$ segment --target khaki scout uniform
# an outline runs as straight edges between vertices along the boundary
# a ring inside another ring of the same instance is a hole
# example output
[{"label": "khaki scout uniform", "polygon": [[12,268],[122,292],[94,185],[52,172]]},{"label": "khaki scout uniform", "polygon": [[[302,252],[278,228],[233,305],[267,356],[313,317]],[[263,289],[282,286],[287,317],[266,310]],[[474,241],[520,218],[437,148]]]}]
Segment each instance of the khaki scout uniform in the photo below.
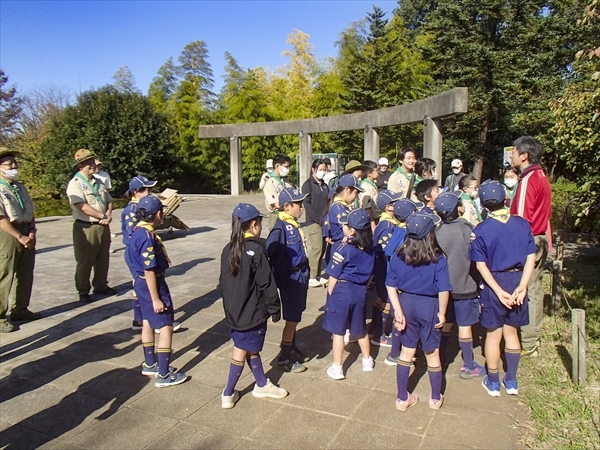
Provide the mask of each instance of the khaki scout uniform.
[{"label": "khaki scout uniform", "polygon": [[70,180],[66,191],[72,210],[72,215],[75,220],[73,227],[73,234],[74,252],[76,261],[75,284],[79,295],[90,293],[90,277],[93,267],[94,275],[91,285],[96,293],[108,288],[108,276],[111,236],[109,226],[99,224],[99,219],[87,215],[76,207],[75,203],[86,203],[99,212],[105,214],[112,199],[105,185],[99,180],[93,177],[89,180],[79,172]]},{"label": "khaki scout uniform", "polygon": [[371,208],[374,220],[378,221],[382,213],[382,211],[377,207],[376,200],[378,194],[378,190],[376,185],[371,181],[367,179],[361,181],[361,186],[364,190],[364,192],[359,193],[358,199],[360,208],[365,209],[365,210]]},{"label": "khaki scout uniform", "polygon": [[269,215],[269,230],[273,227],[279,216],[279,210],[278,210],[271,206],[271,205],[279,202],[279,195],[283,190],[285,188],[292,188],[291,184],[283,180],[275,173],[271,173],[269,178],[266,181],[263,189],[263,193],[265,197],[265,205]]},{"label": "khaki scout uniform", "polygon": [[411,183],[411,179],[415,174],[408,174],[399,166],[394,173],[390,177],[388,181],[388,185],[387,189],[393,192],[397,193],[401,193],[403,198],[409,198],[413,195],[407,195],[408,190]]},{"label": "khaki scout uniform", "polygon": [[[31,296],[35,261],[35,249],[26,249],[13,236],[0,229],[0,321],[5,320],[9,307],[9,295],[14,281],[13,306],[10,314],[17,316],[29,313],[28,308]],[[17,182],[10,183],[2,179],[0,183],[0,215],[6,218],[17,231],[26,237],[30,232],[30,225],[34,218],[34,205],[24,185]]]}]

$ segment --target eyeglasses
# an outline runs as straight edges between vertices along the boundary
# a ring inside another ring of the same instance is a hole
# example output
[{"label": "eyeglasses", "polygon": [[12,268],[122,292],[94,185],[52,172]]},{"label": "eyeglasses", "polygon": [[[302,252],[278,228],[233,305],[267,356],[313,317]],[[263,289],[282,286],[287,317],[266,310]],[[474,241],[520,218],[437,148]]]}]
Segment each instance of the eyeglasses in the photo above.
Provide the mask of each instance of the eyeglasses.
[{"label": "eyeglasses", "polygon": [[19,165],[19,163],[15,161],[16,162],[9,162],[1,163],[0,166],[11,167],[18,167]]}]

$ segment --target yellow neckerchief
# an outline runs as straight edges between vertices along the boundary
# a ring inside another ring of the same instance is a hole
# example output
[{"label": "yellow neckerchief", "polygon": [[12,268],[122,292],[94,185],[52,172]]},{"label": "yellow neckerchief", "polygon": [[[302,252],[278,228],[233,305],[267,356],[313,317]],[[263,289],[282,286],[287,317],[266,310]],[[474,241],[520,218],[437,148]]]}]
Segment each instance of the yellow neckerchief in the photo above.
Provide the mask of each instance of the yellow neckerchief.
[{"label": "yellow neckerchief", "polygon": [[392,223],[392,224],[396,226],[400,226],[402,224],[395,218],[396,217],[387,212],[385,210],[380,217],[380,222],[383,221],[388,221]]},{"label": "yellow neckerchief", "polygon": [[255,237],[254,234],[248,231],[247,230],[244,234],[244,239],[253,238]]},{"label": "yellow neckerchief", "polygon": [[134,197],[131,198],[130,203],[134,203],[135,204],[139,203],[139,201],[140,199],[134,196]]},{"label": "yellow neckerchief", "polygon": [[290,224],[295,227],[298,231],[300,235],[305,253],[306,255],[307,253],[307,248],[306,239],[302,230],[294,217],[284,211],[280,211],[282,212],[279,212],[279,219],[280,219],[284,222]]},{"label": "yellow neckerchief", "polygon": [[144,221],[140,221],[136,227],[136,228],[140,227],[145,229],[151,233],[154,237],[161,248],[169,266],[173,265],[172,264],[162,240],[155,232],[154,229],[154,225],[150,223]]},{"label": "yellow neckerchief", "polygon": [[340,203],[344,205],[344,206],[351,207],[352,205],[347,203],[346,201],[341,199],[340,197],[336,196],[335,197],[333,203]]},{"label": "yellow neckerchief", "polygon": [[507,223],[510,217],[510,212],[509,208],[505,207],[503,207],[503,208],[493,212],[489,212],[488,217],[489,217],[493,218],[503,223]]}]

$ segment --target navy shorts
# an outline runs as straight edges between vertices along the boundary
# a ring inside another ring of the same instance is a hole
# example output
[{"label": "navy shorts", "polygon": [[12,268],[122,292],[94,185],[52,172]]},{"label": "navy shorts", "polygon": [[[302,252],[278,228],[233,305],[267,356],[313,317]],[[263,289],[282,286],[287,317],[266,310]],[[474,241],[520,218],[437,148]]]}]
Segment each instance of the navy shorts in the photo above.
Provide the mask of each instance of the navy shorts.
[{"label": "navy shorts", "polygon": [[361,337],[365,336],[367,332],[366,321],[366,293],[367,289],[365,285],[360,285],[350,282],[339,280],[335,287],[332,295],[328,295],[326,304],[323,325],[323,329],[336,335],[344,335],[348,328],[352,336]]},{"label": "navy shorts", "polygon": [[[498,299],[494,292],[486,284],[480,293],[481,313],[480,322],[487,329],[497,329],[504,325],[508,325],[517,328],[529,324],[528,301],[528,297],[526,294],[523,305],[514,306],[510,309],[504,306]],[[508,293],[512,293],[520,283],[522,272],[495,272],[493,275],[497,283]]]},{"label": "navy shorts", "polygon": [[242,331],[232,329],[230,334],[233,340],[234,344],[238,349],[253,353],[262,351],[264,345],[267,328],[267,324],[266,322],[250,329]]},{"label": "navy shorts", "polygon": [[420,340],[424,352],[431,352],[439,348],[441,340],[441,329],[434,328],[439,320],[437,316],[439,309],[439,301],[438,297],[431,297],[414,294],[404,293],[400,293],[400,302],[406,323],[406,327],[402,332],[402,346],[409,348],[416,348]]},{"label": "navy shorts", "polygon": [[165,304],[165,310],[161,313],[156,313],[153,308],[152,302],[147,283],[145,279],[138,276],[135,281],[134,290],[138,298],[140,305],[142,319],[147,320],[152,328],[156,329],[172,325],[174,320],[174,311],[171,297],[164,275],[157,277],[157,282],[160,299]]},{"label": "navy shorts", "polygon": [[458,326],[470,326],[477,323],[479,321],[480,313],[480,303],[478,298],[470,299],[454,299],[451,297],[448,304],[446,315],[446,323],[457,323]]},{"label": "navy shorts", "polygon": [[282,308],[282,316],[285,321],[301,323],[302,314],[306,307],[308,289],[309,273],[309,268],[290,272],[290,275],[285,286],[280,287],[280,292]]},{"label": "navy shorts", "polygon": [[125,263],[128,268],[133,279],[139,278],[138,277],[138,275],[130,259],[127,246],[125,246],[124,255]]}]

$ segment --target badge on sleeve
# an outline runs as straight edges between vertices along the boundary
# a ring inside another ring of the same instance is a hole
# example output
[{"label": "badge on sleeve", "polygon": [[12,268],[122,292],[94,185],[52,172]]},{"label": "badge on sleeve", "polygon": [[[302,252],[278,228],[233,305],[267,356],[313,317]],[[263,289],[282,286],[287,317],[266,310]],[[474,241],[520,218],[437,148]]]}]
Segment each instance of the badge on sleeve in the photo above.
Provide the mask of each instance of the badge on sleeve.
[{"label": "badge on sleeve", "polygon": [[344,256],[341,254],[337,252],[334,252],[332,256],[332,261],[333,259],[334,263],[340,263],[344,260]]}]

